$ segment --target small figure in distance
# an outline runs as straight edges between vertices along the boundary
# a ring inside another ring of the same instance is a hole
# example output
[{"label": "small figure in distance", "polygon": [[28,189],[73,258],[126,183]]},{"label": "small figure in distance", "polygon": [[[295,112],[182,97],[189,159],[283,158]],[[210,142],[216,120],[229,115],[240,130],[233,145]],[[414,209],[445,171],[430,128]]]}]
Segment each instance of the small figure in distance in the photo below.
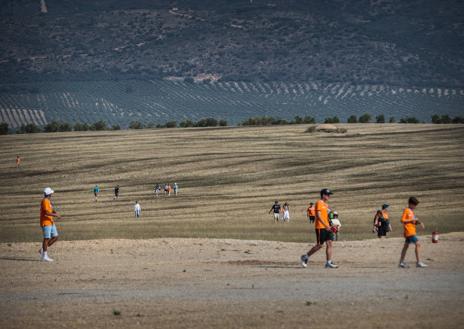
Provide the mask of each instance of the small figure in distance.
[{"label": "small figure in distance", "polygon": [[283,214],[282,218],[284,223],[290,221],[289,204],[286,202],[285,202],[282,208],[282,212]]},{"label": "small figure in distance", "polygon": [[332,231],[334,234],[334,241],[338,241],[338,237],[341,226],[341,222],[339,218],[339,215],[337,211],[333,211],[332,216],[331,223]]},{"label": "small figure in distance", "polygon": [[169,187],[167,183],[165,184],[164,185],[164,195],[166,196],[167,195],[169,191]]},{"label": "small figure in distance", "polygon": [[93,189],[93,190],[95,201],[96,203],[98,200],[98,195],[100,191],[100,189],[98,185],[96,184]]},{"label": "small figure in distance", "polygon": [[19,170],[21,163],[21,158],[18,154],[16,157],[16,168],[18,168]]},{"label": "small figure in distance", "polygon": [[155,198],[156,197],[158,197],[160,193],[161,189],[160,184],[158,183],[156,183],[154,189]]},{"label": "small figure in distance", "polygon": [[173,186],[174,194],[176,196],[177,196],[179,188],[177,183],[175,182]]},{"label": "small figure in distance", "polygon": [[310,202],[308,207],[307,210],[307,217],[309,221],[309,223],[314,223],[315,219],[315,210],[314,203],[312,202]]},{"label": "small figure in distance", "polygon": [[119,193],[120,189],[119,185],[116,185],[115,189],[114,187],[114,199],[118,199],[119,197]]},{"label": "small figure in distance", "polygon": [[382,210],[377,210],[374,220],[374,227],[375,227],[374,231],[376,231],[378,236],[378,238],[386,237],[387,233],[392,231],[392,228],[389,219],[389,214],[388,212],[389,204],[383,204],[382,206]]},{"label": "small figure in distance", "polygon": [[280,205],[278,200],[275,200],[274,204],[272,205],[270,210],[269,211],[269,215],[272,211],[273,212],[274,220],[277,224],[279,221],[280,217],[281,205]]},{"label": "small figure in distance", "polygon": [[135,218],[137,219],[141,217],[141,206],[138,201],[136,201],[134,207]]},{"label": "small figure in distance", "polygon": [[416,267],[423,268],[429,266],[420,261],[420,246],[419,239],[416,234],[416,226],[419,225],[425,230],[425,225],[415,216],[414,211],[419,203],[418,199],[414,197],[410,197],[408,201],[408,207],[404,209],[401,221],[404,226],[404,232],[405,242],[401,254],[400,262],[398,267],[405,268],[409,267],[405,264],[405,259],[408,248],[411,243],[415,244]]},{"label": "small figure in distance", "polygon": [[56,242],[58,238],[58,232],[53,218],[60,218],[60,216],[55,210],[51,201],[51,197],[54,192],[50,187],[46,187],[43,192],[44,196],[41,203],[40,214],[40,225],[42,229],[43,234],[43,238],[42,247],[39,251],[40,255],[42,261],[49,262],[54,261],[48,255],[48,248]]}]

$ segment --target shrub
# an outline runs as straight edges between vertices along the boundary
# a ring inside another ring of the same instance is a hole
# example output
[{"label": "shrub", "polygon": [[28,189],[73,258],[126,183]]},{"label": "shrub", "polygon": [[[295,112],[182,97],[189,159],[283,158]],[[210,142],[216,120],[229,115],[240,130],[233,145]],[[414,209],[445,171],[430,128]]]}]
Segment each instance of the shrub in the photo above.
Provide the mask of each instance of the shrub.
[{"label": "shrub", "polygon": [[198,127],[213,127],[218,125],[218,121],[216,119],[212,118],[203,118],[205,119],[201,119],[195,123],[195,126]]},{"label": "shrub", "polygon": [[351,115],[349,118],[348,116],[347,123],[357,123],[358,121],[356,116],[354,115]]},{"label": "shrub", "polygon": [[131,121],[129,125],[129,129],[143,129],[144,127],[142,123],[138,121]]},{"label": "shrub", "polygon": [[458,117],[454,117],[452,120],[452,123],[456,124],[459,123],[464,123],[464,117],[462,117],[456,116]]},{"label": "shrub", "polygon": [[369,123],[371,120],[371,115],[369,113],[365,113],[359,117],[359,122],[362,123]]},{"label": "shrub", "polygon": [[303,119],[303,123],[308,124],[314,124],[316,122],[314,117],[309,116],[305,116]]},{"label": "shrub", "polygon": [[316,132],[316,126],[312,126],[308,127],[305,131],[305,133],[312,133]]},{"label": "shrub", "polygon": [[179,127],[185,128],[189,127],[193,127],[194,125],[194,123],[190,120],[185,120],[181,122],[180,121]]},{"label": "shrub", "polygon": [[8,123],[4,122],[1,122],[0,125],[0,135],[5,135],[9,133],[9,127]]},{"label": "shrub", "polygon": [[165,124],[166,128],[176,128],[177,126],[177,122],[175,121],[170,121]]},{"label": "shrub", "polygon": [[329,117],[324,120],[324,123],[332,123],[330,124],[338,123],[340,122],[339,118],[336,116],[332,117]]},{"label": "shrub", "polygon": [[220,120],[219,121],[219,126],[224,127],[228,125],[227,121],[223,119],[222,119]]},{"label": "shrub", "polygon": [[395,117],[390,117],[389,119],[389,123],[395,123],[396,121]]},{"label": "shrub", "polygon": [[121,128],[119,124],[114,124],[113,126],[112,124],[111,130],[120,130]]},{"label": "shrub", "polygon": [[46,133],[53,132],[58,132],[59,130],[59,122],[55,121],[52,121],[50,122],[44,126],[44,132],[48,132]]},{"label": "shrub", "polygon": [[107,123],[101,120],[96,122],[90,126],[90,130],[100,131],[108,129],[107,128]]},{"label": "shrub", "polygon": [[302,124],[303,122],[303,118],[302,118],[299,116],[295,116],[293,121],[290,123],[298,124]]},{"label": "shrub", "polygon": [[25,125],[21,125],[21,126],[17,131],[18,134],[31,133],[36,133],[41,132],[41,128],[36,125],[32,123]]},{"label": "shrub", "polygon": [[376,123],[385,123],[385,116],[383,114],[379,114],[381,115],[376,116]]},{"label": "shrub", "polygon": [[59,124],[58,131],[63,132],[65,132],[72,131],[72,127],[69,123],[65,122],[63,122]]},{"label": "shrub", "polygon": [[417,118],[413,117],[404,117],[406,118],[401,118],[399,122],[402,123],[411,123],[415,124],[420,122],[419,121]]},{"label": "shrub", "polygon": [[73,126],[74,131],[88,131],[89,129],[89,125],[85,123],[81,123],[77,122],[79,123],[75,123],[74,128]]}]

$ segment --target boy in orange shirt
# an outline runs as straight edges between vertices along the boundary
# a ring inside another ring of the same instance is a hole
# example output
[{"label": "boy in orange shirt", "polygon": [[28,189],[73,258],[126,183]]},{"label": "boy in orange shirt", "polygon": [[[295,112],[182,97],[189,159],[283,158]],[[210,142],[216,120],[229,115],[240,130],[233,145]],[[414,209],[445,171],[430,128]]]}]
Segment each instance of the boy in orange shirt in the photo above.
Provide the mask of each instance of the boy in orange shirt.
[{"label": "boy in orange shirt", "polygon": [[322,189],[320,192],[321,199],[316,202],[315,209],[316,213],[315,226],[316,236],[317,242],[315,246],[304,255],[300,257],[301,264],[303,267],[307,267],[309,257],[318,251],[323,247],[324,243],[326,243],[326,261],[325,268],[335,268],[339,267],[332,262],[332,244],[333,238],[332,227],[331,223],[329,219],[329,209],[327,203],[330,197],[333,193],[328,189]]},{"label": "boy in orange shirt", "polygon": [[414,209],[416,208],[419,203],[418,199],[414,197],[410,197],[408,201],[408,208],[404,209],[401,221],[404,226],[404,231],[405,243],[401,253],[401,257],[399,267],[404,268],[408,267],[404,261],[410,243],[415,243],[416,266],[422,268],[426,267],[428,266],[420,261],[420,245],[418,237],[416,235],[416,226],[419,225],[424,229],[425,227],[423,223],[418,220],[414,213]]},{"label": "boy in orange shirt", "polygon": [[54,261],[48,255],[47,249],[56,242],[58,238],[58,233],[54,221],[54,217],[58,218],[60,217],[56,211],[53,208],[51,201],[51,197],[54,192],[50,187],[44,188],[44,198],[42,199],[40,213],[40,226],[42,227],[43,235],[43,240],[42,247],[39,252],[41,256],[42,261],[50,262]]},{"label": "boy in orange shirt", "polygon": [[312,201],[311,203],[310,201],[309,206],[307,209],[307,217],[310,223],[314,223],[315,222],[315,218],[316,214],[315,207]]}]

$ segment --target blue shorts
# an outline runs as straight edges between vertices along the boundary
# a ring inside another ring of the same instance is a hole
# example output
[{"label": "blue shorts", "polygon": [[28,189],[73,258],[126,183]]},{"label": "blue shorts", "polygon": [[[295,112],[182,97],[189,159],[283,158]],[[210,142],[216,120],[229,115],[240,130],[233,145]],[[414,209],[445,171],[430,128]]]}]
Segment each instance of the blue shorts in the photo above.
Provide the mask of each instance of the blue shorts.
[{"label": "blue shorts", "polygon": [[58,235],[58,232],[56,227],[55,224],[51,225],[50,225],[42,227],[43,234],[43,238],[48,239],[59,236]]},{"label": "blue shorts", "polygon": [[419,240],[419,238],[415,235],[408,237],[405,238],[405,243],[408,244],[412,244],[410,243],[416,244]]}]

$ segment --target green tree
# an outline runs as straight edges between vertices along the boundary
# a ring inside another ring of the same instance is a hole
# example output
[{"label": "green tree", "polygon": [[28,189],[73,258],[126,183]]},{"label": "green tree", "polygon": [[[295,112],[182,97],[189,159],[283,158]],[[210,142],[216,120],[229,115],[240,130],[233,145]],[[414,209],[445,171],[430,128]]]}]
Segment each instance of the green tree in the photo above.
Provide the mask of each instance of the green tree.
[{"label": "green tree", "polygon": [[223,119],[222,119],[220,120],[219,121],[219,126],[224,127],[228,125],[227,121]]},{"label": "green tree", "polygon": [[180,122],[179,127],[183,128],[192,127],[194,126],[194,123],[190,120],[186,119],[188,120],[183,120],[185,121]]},{"label": "green tree", "polygon": [[298,124],[302,124],[303,122],[303,118],[299,116],[295,116],[293,122],[291,123]]},{"label": "green tree", "polygon": [[458,117],[454,117],[452,120],[452,123],[456,124],[463,123],[464,123],[464,117],[462,117],[456,116]]},{"label": "green tree", "polygon": [[45,125],[43,129],[45,130],[43,131],[49,133],[53,132],[57,132],[59,131],[59,127],[60,123],[56,121],[53,120]]},{"label": "green tree", "polygon": [[22,134],[27,133],[27,134],[32,133],[37,133],[41,132],[41,128],[36,125],[32,123],[25,125],[21,125],[21,126],[17,131],[18,134]]},{"label": "green tree", "polygon": [[75,132],[76,131],[88,131],[89,129],[89,125],[86,123],[82,123],[76,122],[78,123],[75,123],[73,128]]},{"label": "green tree", "polygon": [[121,128],[119,124],[113,124],[111,128],[111,130],[120,130]]},{"label": "green tree", "polygon": [[394,118],[393,116],[389,118],[389,123],[395,123],[396,121],[395,116]]},{"label": "green tree", "polygon": [[376,116],[376,123],[385,123],[385,116],[383,114],[379,114],[381,115]]},{"label": "green tree", "polygon": [[347,122],[348,123],[357,123],[358,121],[356,116],[354,115],[352,115],[348,117]]},{"label": "green tree", "polygon": [[369,123],[371,120],[371,115],[369,113],[365,113],[359,117],[359,122],[362,123]]},{"label": "green tree", "polygon": [[105,130],[107,129],[107,125],[105,121],[101,120],[100,120],[91,125],[90,130],[100,131]]},{"label": "green tree", "polygon": [[65,122],[61,122],[58,127],[58,131],[63,132],[65,132],[72,131],[72,127],[69,123]]},{"label": "green tree", "polygon": [[143,124],[141,122],[137,121],[131,121],[129,125],[129,129],[143,129]]},{"label": "green tree", "polygon": [[0,125],[0,135],[5,135],[9,133],[9,127],[8,123],[4,122],[1,122]]},{"label": "green tree", "polygon": [[165,126],[167,128],[176,128],[177,126],[177,122],[175,121],[170,121],[166,123]]},{"label": "green tree", "polygon": [[314,117],[310,116],[305,116],[303,119],[303,123],[308,124],[315,124],[315,122],[316,122]]},{"label": "green tree", "polygon": [[441,118],[438,114],[434,114],[433,116],[432,114],[431,120],[432,118],[432,123],[437,124],[443,123],[441,122]]},{"label": "green tree", "polygon": [[324,120],[324,123],[328,123],[332,124],[339,123],[340,121],[338,117],[336,116],[332,117],[329,117]]},{"label": "green tree", "polygon": [[413,117],[404,117],[406,118],[401,118],[399,122],[402,123],[409,123],[416,124],[421,122],[417,119],[418,118]]}]

